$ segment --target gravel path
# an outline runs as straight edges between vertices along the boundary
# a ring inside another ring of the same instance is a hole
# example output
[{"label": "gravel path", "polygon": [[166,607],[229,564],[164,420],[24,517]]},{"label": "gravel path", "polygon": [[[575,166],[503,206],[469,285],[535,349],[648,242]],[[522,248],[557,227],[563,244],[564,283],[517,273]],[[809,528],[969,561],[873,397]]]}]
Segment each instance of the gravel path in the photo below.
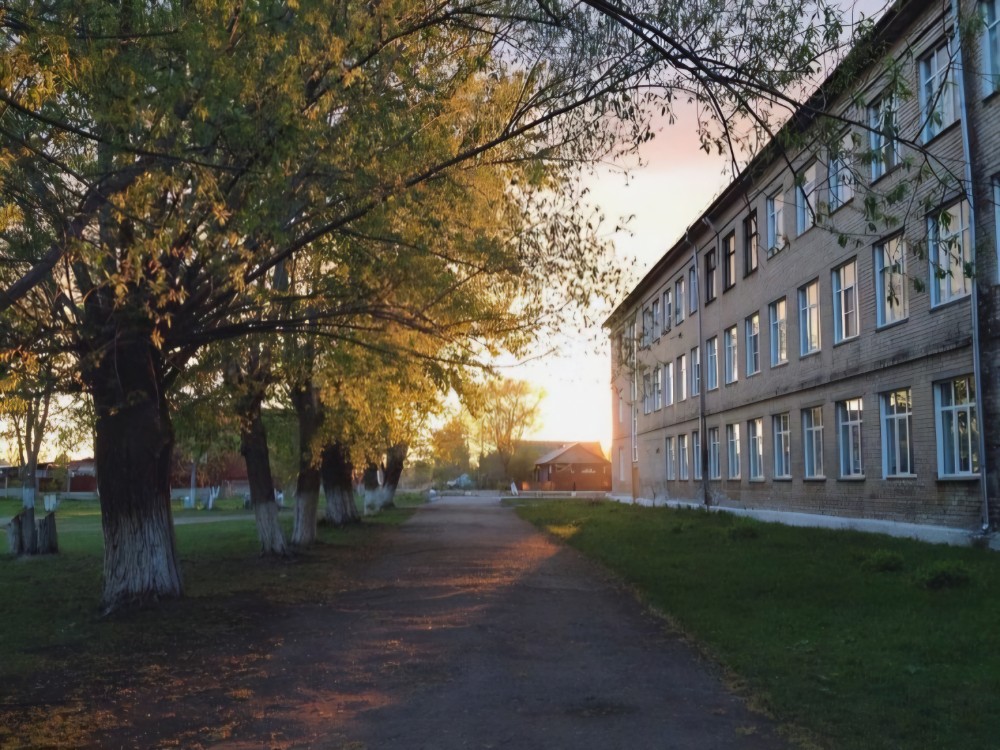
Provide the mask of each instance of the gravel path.
[{"label": "gravel path", "polygon": [[[385,555],[374,561],[356,590],[348,592],[322,614],[322,622],[302,623],[273,658],[318,665],[279,706],[271,705],[269,724],[287,737],[297,736],[296,747],[428,750],[483,748],[595,750],[661,748],[786,748],[766,719],[751,713],[723,685],[714,670],[588,560],[540,534],[493,498],[442,498],[419,511],[392,536]],[[262,745],[237,742],[219,747],[247,748]]]}]

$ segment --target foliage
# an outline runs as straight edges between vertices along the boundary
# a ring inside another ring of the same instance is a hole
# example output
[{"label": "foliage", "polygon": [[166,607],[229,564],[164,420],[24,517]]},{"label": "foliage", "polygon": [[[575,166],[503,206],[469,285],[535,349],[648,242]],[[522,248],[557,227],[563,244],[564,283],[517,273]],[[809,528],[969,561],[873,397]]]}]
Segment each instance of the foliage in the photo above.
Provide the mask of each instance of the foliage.
[{"label": "foliage", "polygon": [[544,394],[536,390],[528,382],[505,378],[488,380],[478,391],[468,405],[477,420],[480,433],[486,445],[495,449],[503,467],[505,478],[510,478],[510,465],[519,441],[536,423],[539,417],[541,400]]},{"label": "foliage", "polygon": [[871,572],[897,572],[902,570],[904,566],[904,558],[898,553],[885,550],[876,550],[866,555],[861,559],[861,566],[863,570]]},{"label": "foliage", "polygon": [[915,574],[916,585],[929,590],[937,590],[966,587],[972,580],[972,574],[968,567],[959,561],[946,560],[929,564],[917,570]]},{"label": "foliage", "polygon": [[[740,524],[725,513],[562,501],[526,504],[517,511],[542,528],[557,527],[570,544],[607,565],[639,590],[643,597],[742,679],[758,704],[783,722],[805,730],[815,746],[843,748],[990,748],[996,744],[992,730],[977,719],[1000,711],[996,677],[1000,672],[1000,634],[993,625],[1000,616],[1000,603],[988,593],[1000,585],[1000,560],[989,550],[950,547],[857,532],[755,524],[760,534],[750,543],[725,543],[726,531]],[[889,554],[900,556],[916,569],[966,568],[971,578],[965,587],[932,591],[915,587],[908,576],[874,575],[860,568],[856,561]]]}]

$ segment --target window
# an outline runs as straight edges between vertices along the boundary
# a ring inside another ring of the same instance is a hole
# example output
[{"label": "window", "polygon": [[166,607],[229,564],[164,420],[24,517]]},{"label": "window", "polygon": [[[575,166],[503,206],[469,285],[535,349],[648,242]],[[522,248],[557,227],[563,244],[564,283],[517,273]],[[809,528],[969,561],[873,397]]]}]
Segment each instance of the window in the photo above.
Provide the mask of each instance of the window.
[{"label": "window", "polygon": [[725,383],[729,384],[737,381],[738,377],[738,364],[737,359],[738,355],[737,332],[737,327],[733,326],[724,332],[725,360]]},{"label": "window", "polygon": [[659,300],[653,300],[651,304],[651,309],[652,323],[651,328],[653,337],[658,338],[660,334],[661,330],[660,311]]},{"label": "window", "polygon": [[721,479],[720,462],[720,450],[719,427],[709,428],[708,435],[709,443],[708,448],[708,457],[709,479]]},{"label": "window", "polygon": [[980,43],[982,58],[983,96],[986,96],[1000,89],[1000,14],[998,14],[997,4],[998,0],[981,0],[979,5],[984,21],[983,37]]},{"label": "window", "polygon": [[650,308],[645,308],[642,313],[642,347],[646,347],[650,346],[652,339],[652,314]]},{"label": "window", "polygon": [[749,455],[749,480],[760,480],[764,478],[763,463],[763,450],[762,443],[763,439],[762,430],[762,419],[759,418],[748,421]]},{"label": "window", "polygon": [[832,272],[832,283],[834,307],[834,342],[838,343],[856,337],[859,329],[858,318],[858,302],[856,261],[852,260]]},{"label": "window", "polygon": [[693,463],[693,476],[695,480],[702,480],[702,467],[701,448],[700,435],[699,431],[693,431],[691,436]]},{"label": "window", "polygon": [[925,142],[929,141],[957,120],[958,104],[958,87],[956,83],[955,69],[951,63],[950,41],[946,39],[935,49],[919,60],[919,85],[920,103],[923,122],[922,137]]},{"label": "window", "polygon": [[871,177],[874,182],[884,175],[899,163],[899,145],[896,139],[898,123],[897,102],[893,96],[889,95],[868,106],[869,144],[872,155],[871,170]]},{"label": "window", "polygon": [[741,477],[740,464],[740,435],[739,424],[731,424],[726,426],[727,438],[727,478],[732,479],[737,479]]},{"label": "window", "polygon": [[691,385],[690,392],[692,396],[699,395],[701,386],[701,374],[700,351],[699,347],[695,347],[690,351],[691,367]]},{"label": "window", "polygon": [[829,208],[831,212],[835,211],[853,198],[854,193],[852,163],[853,138],[849,132],[841,138],[839,143],[832,148],[829,156],[828,167],[829,199]]},{"label": "window", "polygon": [[784,248],[785,240],[783,222],[783,198],[780,191],[766,199],[767,245],[768,258]]},{"label": "window", "polygon": [[947,477],[977,476],[979,472],[979,461],[978,457],[979,439],[975,400],[975,380],[970,376],[966,376],[935,385],[935,402],[937,429],[938,476]]},{"label": "window", "polygon": [[677,400],[682,401],[686,399],[687,395],[687,378],[686,355],[681,354],[677,359],[676,381],[677,391]]},{"label": "window", "polygon": [[819,286],[818,281],[814,281],[799,289],[800,322],[800,354],[804,356],[820,350],[820,321],[819,298]]},{"label": "window", "polygon": [[800,175],[801,182],[796,188],[796,233],[801,234],[813,226],[815,222],[816,204],[815,200],[816,178],[816,167],[815,163],[805,168]]},{"label": "window", "polygon": [[645,374],[643,377],[643,412],[648,415],[651,411],[652,395],[651,378],[650,374]]},{"label": "window", "polygon": [[862,432],[863,404],[860,398],[839,402],[837,406],[839,430],[840,474],[841,478],[856,478],[864,476],[862,452]]},{"label": "window", "polygon": [[658,412],[662,407],[662,377],[661,368],[658,366],[653,369],[653,410]]},{"label": "window", "polygon": [[906,244],[900,235],[875,246],[874,257],[877,309],[877,322],[880,327],[908,318],[908,281],[906,275]]},{"label": "window", "polygon": [[713,248],[712,250],[707,251],[705,258],[705,276],[706,298],[706,303],[713,301],[716,296],[716,286],[717,264],[716,252]]},{"label": "window", "polygon": [[698,289],[696,268],[693,265],[689,270],[689,277],[688,281],[689,293],[689,303],[688,308],[690,314],[696,311],[698,307]]},{"label": "window", "polygon": [[736,237],[735,231],[729,233],[723,241],[723,255],[724,291],[729,289],[734,286],[736,278]]},{"label": "window", "polygon": [[790,455],[790,423],[788,413],[774,415],[772,419],[774,450],[774,478],[791,478]]},{"label": "window", "polygon": [[786,303],[785,297],[769,304],[770,336],[770,362],[773,367],[787,362],[787,336]]},{"label": "window", "polygon": [[823,420],[821,406],[808,409],[802,411],[803,432],[803,440],[805,472],[805,478],[823,478]]},{"label": "window", "polygon": [[712,337],[706,342],[707,352],[707,389],[712,390],[718,388],[718,368],[717,364],[718,344],[717,337]]},{"label": "window", "polygon": [[745,319],[746,376],[752,375],[760,371],[759,337],[759,313],[754,313]]},{"label": "window", "polygon": [[680,480],[689,480],[688,448],[687,435],[680,435],[677,437],[678,459],[678,476]]},{"label": "window", "polygon": [[675,325],[683,322],[685,315],[684,307],[685,297],[685,281],[683,276],[676,281],[674,290],[675,294],[675,310],[674,321]]},{"label": "window", "polygon": [[672,301],[672,289],[666,289],[663,293],[663,332],[670,331],[671,327],[673,310]]},{"label": "window", "polygon": [[912,428],[912,402],[911,391],[907,388],[883,394],[881,400],[883,477],[912,476],[914,473],[913,453],[911,440]]},{"label": "window", "polygon": [[663,365],[664,391],[664,405],[669,406],[673,404],[674,399],[673,366],[673,362],[669,362]]},{"label": "window", "polygon": [[931,305],[940,305],[970,294],[971,258],[971,251],[969,239],[969,211],[967,202],[962,200],[957,203],[928,218],[928,255],[930,260],[931,288]]},{"label": "window", "polygon": [[758,269],[759,239],[757,221],[757,212],[754,208],[743,221],[744,257],[744,278]]},{"label": "window", "polygon": [[665,442],[666,478],[668,480],[676,480],[676,460],[674,452],[674,437],[666,437]]}]

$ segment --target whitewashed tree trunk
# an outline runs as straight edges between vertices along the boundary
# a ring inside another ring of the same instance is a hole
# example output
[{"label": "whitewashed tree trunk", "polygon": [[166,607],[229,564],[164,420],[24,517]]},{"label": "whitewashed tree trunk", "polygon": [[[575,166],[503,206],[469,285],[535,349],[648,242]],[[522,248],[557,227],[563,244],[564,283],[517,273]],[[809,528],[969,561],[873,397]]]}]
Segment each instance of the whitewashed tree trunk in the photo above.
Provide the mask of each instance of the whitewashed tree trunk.
[{"label": "whitewashed tree trunk", "polygon": [[36,473],[33,467],[29,467],[28,475],[25,479],[25,484],[22,490],[22,529],[21,554],[32,555],[37,552],[37,538],[35,522],[36,489],[35,491]]},{"label": "whitewashed tree trunk", "polygon": [[299,462],[296,486],[296,498],[292,542],[295,546],[307,546],[315,543],[317,534],[319,497],[321,481],[319,462],[314,461],[314,449],[322,419],[319,392],[309,377],[294,387],[291,394],[298,421],[299,445]]},{"label": "whitewashed tree trunk", "polygon": [[293,530],[292,543],[297,546],[307,546],[312,544],[316,541],[319,495],[318,480],[315,487],[311,486],[297,490]]}]

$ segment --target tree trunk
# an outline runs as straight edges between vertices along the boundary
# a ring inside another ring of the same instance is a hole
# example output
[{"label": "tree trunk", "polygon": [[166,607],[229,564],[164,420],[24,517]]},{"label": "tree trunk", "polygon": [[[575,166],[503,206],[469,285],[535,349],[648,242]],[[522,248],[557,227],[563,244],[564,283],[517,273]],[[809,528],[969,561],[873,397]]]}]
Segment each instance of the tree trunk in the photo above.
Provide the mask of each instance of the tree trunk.
[{"label": "tree trunk", "polygon": [[37,549],[38,554],[54,554],[58,552],[58,545],[55,512],[49,512],[38,522]]},{"label": "tree trunk", "polygon": [[322,453],[321,472],[326,501],[325,520],[337,528],[359,520],[356,506],[354,501],[353,468],[350,462],[347,449],[340,443],[333,443],[325,446]]},{"label": "tree trunk", "polygon": [[22,511],[19,515],[21,518],[21,550],[20,554],[29,555],[33,555],[37,553],[38,549],[38,544],[35,517],[35,512],[34,499],[32,499],[30,505],[26,504],[22,507]]},{"label": "tree trunk", "polygon": [[24,551],[22,523],[24,517],[19,513],[12,518],[8,525],[7,530],[9,551],[12,556],[17,557],[22,555]]},{"label": "tree trunk", "polygon": [[379,493],[381,486],[378,479],[379,468],[376,464],[370,463],[366,468],[363,475],[364,501],[364,511],[365,515],[369,515],[378,511],[380,506]]},{"label": "tree trunk", "polygon": [[296,488],[296,500],[292,544],[299,546],[308,546],[316,541],[318,505],[320,486],[320,468],[313,455],[313,448],[321,420],[321,412],[319,406],[319,394],[309,378],[303,383],[293,389],[292,398],[299,424],[299,465]]},{"label": "tree trunk", "polygon": [[96,417],[95,456],[104,538],[104,583],[101,606],[106,613],[126,605],[147,603],[165,597],[179,597],[184,593],[169,500],[171,455],[174,439],[160,368],[159,353],[148,340],[119,338],[97,355],[83,374],[93,396]]},{"label": "tree trunk", "polygon": [[251,501],[256,521],[262,556],[275,556],[284,557],[289,554],[278,518],[278,507],[275,499],[273,479],[269,461],[269,452],[265,427],[261,416],[260,405],[262,398],[248,398],[245,404],[246,412],[242,414],[241,441],[241,451],[246,463]]},{"label": "tree trunk", "polygon": [[405,443],[398,443],[390,447],[387,451],[382,492],[382,508],[394,507],[394,497],[400,480],[409,446]]}]

